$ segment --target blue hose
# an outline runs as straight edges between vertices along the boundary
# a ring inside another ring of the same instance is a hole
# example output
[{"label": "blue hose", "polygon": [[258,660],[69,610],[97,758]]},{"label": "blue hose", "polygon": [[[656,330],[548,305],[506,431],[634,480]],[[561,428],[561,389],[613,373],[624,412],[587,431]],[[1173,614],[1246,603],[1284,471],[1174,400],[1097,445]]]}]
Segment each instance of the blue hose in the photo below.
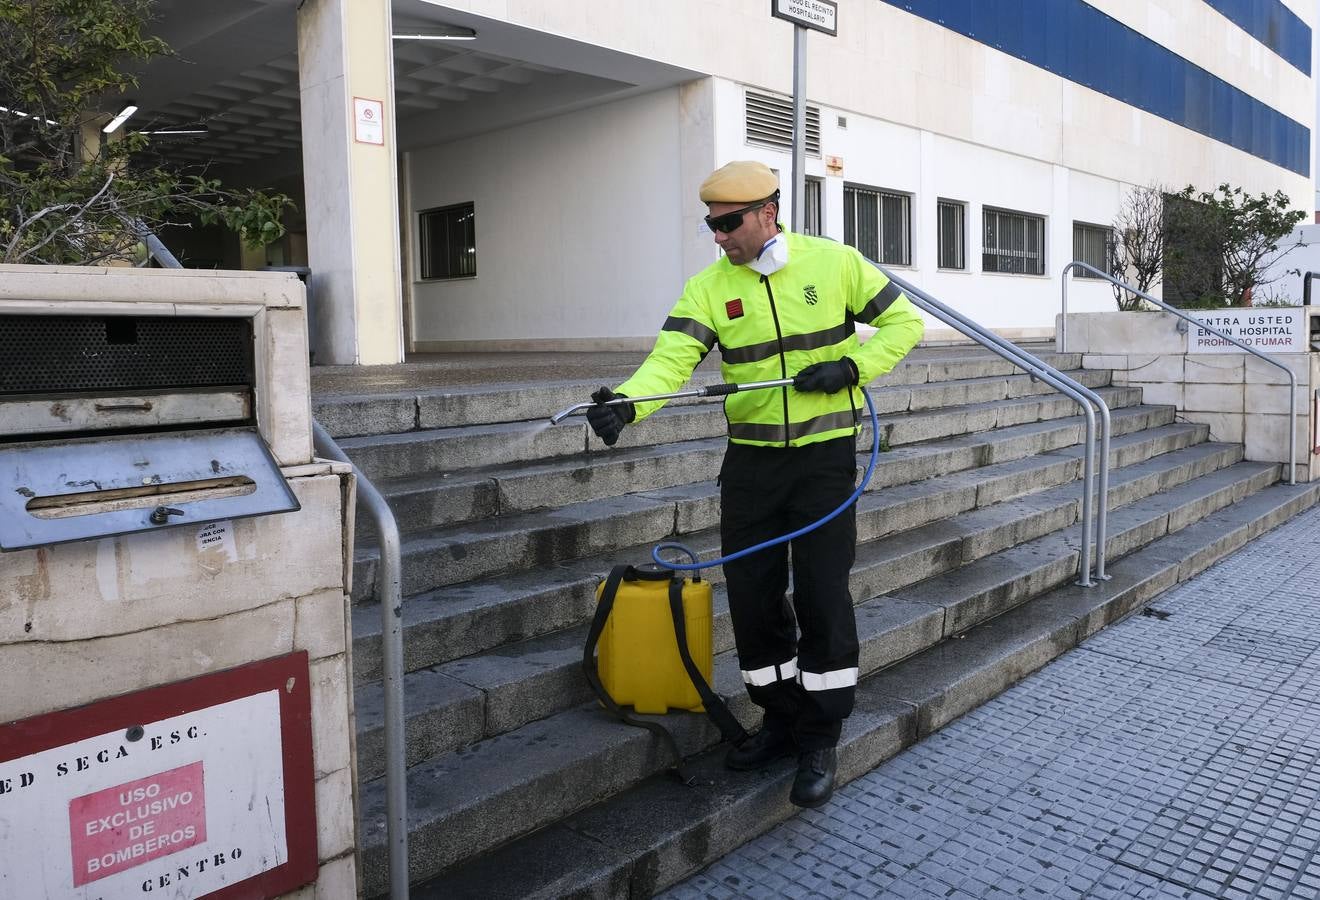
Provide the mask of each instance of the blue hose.
[{"label": "blue hose", "polygon": [[[849,497],[834,510],[817,520],[794,531],[709,561],[702,562],[695,551],[683,544],[676,542],[663,542],[653,547],[652,558],[659,566],[678,571],[695,571],[724,564],[729,561],[741,558],[767,548],[788,542],[819,528],[835,518],[856,502],[870,481],[877,463],[880,447],[879,424],[874,402],[864,387],[862,391],[870,415],[873,441],[869,462],[861,481]],[[681,563],[669,561],[660,556],[664,550],[677,550],[687,554],[692,563]]]}]

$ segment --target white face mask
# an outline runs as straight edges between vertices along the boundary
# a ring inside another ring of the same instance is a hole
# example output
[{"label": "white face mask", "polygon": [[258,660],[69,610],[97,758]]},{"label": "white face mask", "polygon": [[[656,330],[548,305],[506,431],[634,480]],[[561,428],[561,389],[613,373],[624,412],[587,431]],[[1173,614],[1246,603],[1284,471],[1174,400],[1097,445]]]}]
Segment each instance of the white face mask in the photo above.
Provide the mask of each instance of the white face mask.
[{"label": "white face mask", "polygon": [[747,267],[762,275],[768,276],[783,268],[788,262],[788,245],[785,236],[781,233],[770,239],[763,247],[757,258],[746,263]]}]

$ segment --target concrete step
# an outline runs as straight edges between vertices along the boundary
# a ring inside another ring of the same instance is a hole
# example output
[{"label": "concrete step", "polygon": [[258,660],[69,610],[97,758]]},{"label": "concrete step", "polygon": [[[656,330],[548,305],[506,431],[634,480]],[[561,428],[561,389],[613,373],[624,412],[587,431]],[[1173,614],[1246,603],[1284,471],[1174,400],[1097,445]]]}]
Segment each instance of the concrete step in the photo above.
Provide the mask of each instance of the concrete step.
[{"label": "concrete step", "polygon": [[[604,556],[450,586],[410,597],[404,606],[405,668],[411,671],[490,649],[501,644],[568,627],[591,613],[596,583],[616,560],[649,560],[650,545],[620,548]],[[1080,424],[1073,419],[1006,428],[936,443],[897,448],[881,456],[869,488],[878,492],[948,473],[1029,458],[1033,454],[1055,451],[1080,457]],[[1205,440],[1209,430],[1203,425],[1161,424],[1173,420],[1169,407],[1130,407],[1114,410],[1111,464],[1124,465]],[[359,683],[380,678],[379,605],[367,602],[353,608],[354,670]],[[718,552],[718,537],[686,538],[706,559]]]},{"label": "concrete step", "polygon": [[[404,539],[404,595],[494,575],[503,571],[523,570],[586,556],[615,547],[651,541],[713,525],[717,516],[714,481],[698,480],[666,490],[608,496],[537,512],[498,517],[417,533]],[[907,414],[881,423],[891,433],[891,445],[973,434],[1009,426],[1064,417],[1072,405],[1066,398],[1041,397]],[[353,597],[361,603],[374,593],[376,548],[359,544],[355,554]],[[1120,409],[1139,402],[1140,390],[1125,388],[1102,388],[1112,408]],[[861,437],[861,447],[870,444],[869,426]],[[713,480],[715,471],[703,475]]]},{"label": "concrete step", "polygon": [[[510,462],[455,471],[427,472],[381,480],[377,485],[387,497],[403,533],[553,506],[569,496],[582,501],[631,492],[674,486],[715,476],[726,441],[722,428],[716,437],[679,442],[644,443],[644,436],[630,435],[634,445],[599,453],[601,448],[533,463]],[[880,415],[931,409],[939,406],[1038,396],[1049,391],[1048,386],[1019,375],[1015,378],[976,379],[931,385],[899,386],[873,391]],[[534,445],[538,440],[534,435],[502,429],[486,429],[484,440],[508,439],[510,450],[520,441]],[[1083,370],[1073,374],[1083,383],[1099,388],[1108,384],[1108,371]],[[360,510],[356,529],[362,543],[374,539],[374,522]],[[373,451],[362,450],[364,443],[348,442],[362,463]],[[869,429],[862,440],[869,442]],[[419,449],[410,445],[409,454]]]},{"label": "concrete step", "polygon": [[[846,725],[840,748],[839,780],[846,784],[961,715],[970,711],[1104,627],[1145,606],[1160,594],[1317,502],[1320,486],[1277,484],[1125,556],[1109,580],[1088,589],[1066,584],[909,660],[863,680],[858,690],[857,709]],[[668,775],[655,775],[624,792],[413,887],[415,900],[439,898],[505,900],[519,898],[652,896],[798,812],[786,800],[794,769],[788,760],[759,772],[735,773],[722,768],[723,747],[716,747],[690,762],[698,784],[687,788]],[[368,863],[368,887],[379,886],[377,871]]]},{"label": "concrete step", "polygon": [[[554,427],[547,423],[550,412],[533,420],[424,429],[341,440],[341,447],[372,481],[418,476],[425,473],[453,474],[471,468],[533,462],[576,454],[595,455],[612,452],[591,435],[583,417],[573,417]],[[931,384],[874,386],[869,389],[881,417],[959,406],[994,404],[1049,396],[1073,412],[1077,406],[1044,384],[1023,374],[962,379]],[[651,447],[659,444],[724,436],[727,427],[721,403],[688,401],[673,403],[645,420],[625,429],[616,448]],[[1085,370],[1072,373],[1080,382],[1099,387],[1108,384],[1108,371]],[[1008,424],[1054,416],[1032,415],[1030,408],[1014,404],[1018,417]],[[907,443],[904,430],[891,437],[891,444]],[[979,419],[986,419],[987,413],[979,410]]]},{"label": "concrete step", "polygon": [[[313,413],[334,438],[391,434],[419,430],[543,420],[558,411],[589,399],[590,393],[602,384],[618,384],[619,372],[605,373],[595,380],[551,377],[537,381],[459,386],[401,388],[402,378],[376,379],[355,374],[362,387],[358,391],[330,393],[320,389],[314,369]],[[995,356],[973,351],[965,355],[940,354],[938,359],[925,360],[908,357],[892,372],[874,381],[875,386],[906,385],[1021,374],[1019,369]],[[1081,364],[1081,354],[1037,353],[1038,358],[1061,370],[1077,370]],[[718,361],[713,357],[696,370],[689,386],[699,386],[719,381]]]},{"label": "concrete step", "polygon": [[[980,481],[951,486],[942,479],[924,483],[925,493],[898,500],[892,506],[923,510],[925,518],[908,518],[915,514],[885,515],[888,527],[861,545],[850,583],[854,598],[862,600],[884,594],[909,598],[898,591],[962,562],[955,579],[939,588],[956,597],[965,571],[970,585],[978,585],[986,578],[973,561],[984,563],[996,589],[952,608],[949,614],[958,631],[1066,577],[1065,565],[1075,574],[1078,554],[1075,549],[1057,555],[1056,566],[1040,571],[1032,565],[1036,548],[981,559],[985,549],[1076,517],[1077,460],[1034,458],[976,471]],[[409,764],[502,733],[590,698],[579,668],[587,625],[583,625],[411,673],[404,680],[408,699],[407,760]],[[1241,445],[1201,444],[1151,458],[1113,473],[1110,494],[1115,506],[1124,505],[1239,462]],[[365,780],[383,773],[383,703],[379,681],[357,687],[359,776]],[[716,653],[732,650],[733,639],[723,586],[717,583],[713,628]],[[1000,496],[994,485],[1020,479],[1034,491],[1062,483],[1064,489],[1044,491],[1028,504],[994,506],[1018,494]],[[958,528],[941,521],[928,528],[923,525],[959,513]],[[884,665],[902,656],[885,657],[886,649],[873,665]],[[728,668],[738,670],[730,656]]]},{"label": "concrete step", "polygon": [[[619,726],[590,703],[422,763],[410,770],[412,878],[424,878],[486,851],[517,835],[551,823],[629,787],[665,764],[648,734]],[[926,734],[1018,678],[1061,649],[1055,629],[1039,631],[1047,616],[1009,612],[993,621],[1007,623],[969,632],[958,642],[944,642],[922,651],[912,662],[880,676],[887,692],[917,707],[916,732]],[[1277,476],[1278,466],[1243,463],[1134,503],[1134,518],[1137,531],[1153,540],[1174,521],[1188,521],[1226,507],[1248,508],[1246,497]],[[362,792],[364,861],[369,894],[381,888],[380,858],[383,849],[381,784],[369,781]],[[675,715],[667,718],[687,753],[706,747],[717,738],[703,716]],[[733,709],[745,718],[751,710],[736,682],[736,670],[726,661],[716,679],[717,689],[729,692]],[[947,612],[941,607],[920,612],[921,604],[908,599],[902,619],[924,623],[927,635],[938,618],[942,636]],[[868,660],[878,659],[872,644],[893,628],[863,615]],[[955,674],[907,676],[910,666],[929,668],[935,666],[953,667]],[[1278,496],[1285,501],[1314,502],[1316,493],[1295,489]],[[1023,647],[1005,660],[997,641]],[[963,528],[962,542],[976,544],[977,528]],[[966,671],[972,660],[982,660],[984,670]],[[1113,529],[1114,541],[1119,542],[1130,528]],[[1077,616],[1072,616],[1070,627],[1075,641]],[[1001,635],[994,641],[980,634]]]}]

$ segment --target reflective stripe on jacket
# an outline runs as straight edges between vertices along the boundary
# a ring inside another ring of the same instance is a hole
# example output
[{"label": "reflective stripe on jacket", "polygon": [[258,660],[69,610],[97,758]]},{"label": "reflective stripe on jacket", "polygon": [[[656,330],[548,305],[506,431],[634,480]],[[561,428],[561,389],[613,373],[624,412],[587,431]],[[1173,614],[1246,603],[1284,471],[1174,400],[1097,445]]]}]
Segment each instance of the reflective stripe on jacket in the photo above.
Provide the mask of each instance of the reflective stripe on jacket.
[{"label": "reflective stripe on jacket", "polygon": [[[616,391],[633,397],[678,391],[704,356],[719,344],[723,381],[742,383],[792,377],[809,365],[848,356],[858,365],[861,385],[891,370],[919,341],[924,331],[923,319],[907,297],[854,248],[825,239],[786,233],[789,251],[787,265],[768,277],[722,258],[689,280],[644,363]],[[734,393],[724,399],[732,442],[766,446],[799,446],[855,433],[865,403],[858,387],[833,394],[799,392],[790,387]],[[854,332],[857,321],[877,328],[875,334],[862,345]],[[661,407],[663,401],[636,404],[638,421]]]}]

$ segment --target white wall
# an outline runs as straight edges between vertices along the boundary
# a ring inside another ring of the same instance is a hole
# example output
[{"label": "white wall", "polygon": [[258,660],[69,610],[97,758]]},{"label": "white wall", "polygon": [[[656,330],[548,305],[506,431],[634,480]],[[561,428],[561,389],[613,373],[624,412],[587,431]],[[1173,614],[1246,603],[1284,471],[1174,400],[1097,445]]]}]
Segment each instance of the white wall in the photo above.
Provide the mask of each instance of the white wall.
[{"label": "white wall", "polygon": [[[1304,298],[1304,273],[1309,272],[1320,272],[1320,225],[1304,222],[1280,243],[1279,253],[1267,269],[1265,278],[1270,282],[1253,291],[1253,302],[1282,302],[1292,305],[1301,305]],[[1312,280],[1312,304],[1320,307],[1320,277]]]},{"label": "white wall", "polygon": [[421,350],[429,343],[451,341],[509,341],[654,335],[684,283],[681,217],[679,90],[674,88],[408,154],[409,214],[414,277],[420,273],[416,231],[418,211],[472,200],[476,212],[477,277],[446,281],[414,281],[412,335]]},{"label": "white wall", "polygon": [[[1311,203],[1312,181],[1068,81],[883,2],[841,2],[838,37],[811,34],[808,39],[808,93],[813,102],[1130,183],[1193,183],[1210,187],[1228,179],[1252,192],[1282,188],[1302,208]],[[771,17],[765,0],[666,0],[664,4],[602,3],[592,0],[450,0],[456,8],[785,94],[792,90],[792,26]],[[1094,6],[1308,126],[1315,108],[1313,82],[1206,4],[1189,0],[1097,0]],[[1314,28],[1318,14],[1314,2],[1289,0],[1289,7]]]},{"label": "white wall", "polygon": [[[1107,225],[1115,218],[1125,186],[1118,181],[854,113],[827,107],[821,109],[821,155],[806,156],[807,175],[823,178],[823,225],[826,236],[842,241],[844,183],[911,194],[912,266],[893,266],[895,272],[986,325],[1001,328],[1049,328],[1060,305],[1059,271],[1071,260],[1073,221]],[[1031,276],[981,273],[982,207],[987,205],[1045,216],[1047,276]],[[743,85],[716,78],[718,116],[716,146],[720,162],[738,158],[757,159],[780,171],[785,196],[783,222],[790,221],[790,153],[746,142],[743,127]],[[967,270],[938,270],[936,202],[942,198],[966,203]],[[1113,308],[1113,296],[1105,286],[1084,280],[1070,285],[1069,311]],[[844,165],[841,177],[827,174],[824,156],[838,156]],[[839,116],[846,118],[846,128],[838,127]]]},{"label": "white wall", "polygon": [[[479,277],[472,283],[417,284],[414,334],[419,341],[652,336],[685,278],[716,256],[691,202],[704,171],[733,159],[758,159],[779,170],[785,197],[782,221],[791,222],[790,154],[746,143],[743,94],[747,86],[783,94],[791,88],[792,27],[770,17],[762,0],[670,0],[660,9],[569,0],[466,0],[464,10],[713,75],[704,82],[410,155],[414,228],[416,209],[467,199],[477,200]],[[1252,193],[1282,189],[1303,209],[1312,203],[1314,181],[1078,85],[884,3],[841,3],[839,37],[808,37],[808,98],[821,108],[822,155],[843,158],[843,176],[827,175],[822,156],[807,156],[807,175],[824,178],[824,231],[841,238],[844,181],[912,194],[913,259],[906,277],[989,325],[1007,330],[1050,330],[1060,305],[1059,271],[1072,257],[1072,223],[1112,224],[1124,193],[1135,185],[1211,188],[1226,180]],[[1205,4],[1179,0],[1096,0],[1102,10],[1291,117],[1313,125],[1315,83]],[[1047,276],[980,274],[982,208],[985,204],[1046,217]],[[967,272],[937,271],[935,204],[939,197],[967,203]],[[624,197],[639,208],[628,221],[627,235],[541,230],[528,242],[525,223],[564,221],[569,228],[613,214]],[[1069,289],[1070,311],[1113,309],[1113,295],[1105,284],[1073,279]],[[1316,5],[1290,0],[1290,7],[1314,25]],[[699,101],[696,113],[677,100],[685,92]]]}]

